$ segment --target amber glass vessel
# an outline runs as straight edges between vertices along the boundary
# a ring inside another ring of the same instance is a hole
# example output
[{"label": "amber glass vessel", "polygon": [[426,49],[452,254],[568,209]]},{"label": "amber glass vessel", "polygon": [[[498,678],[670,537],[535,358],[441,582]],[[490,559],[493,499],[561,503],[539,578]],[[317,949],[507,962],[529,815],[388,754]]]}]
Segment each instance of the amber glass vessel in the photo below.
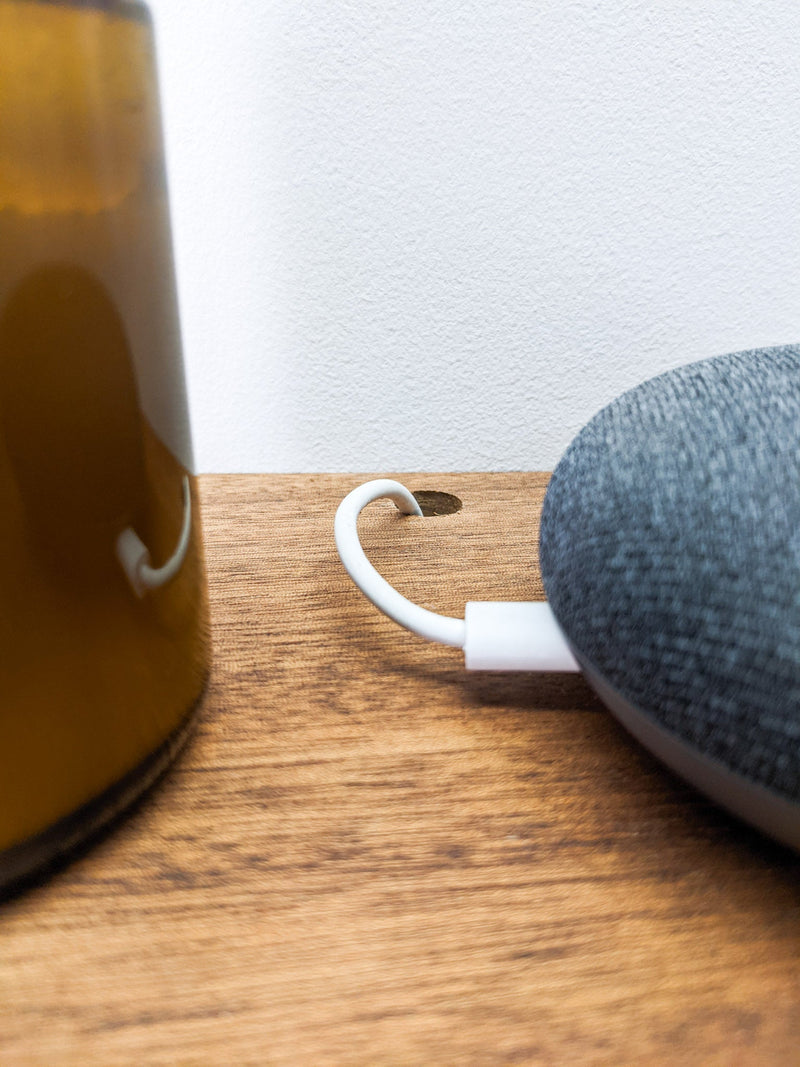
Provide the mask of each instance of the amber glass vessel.
[{"label": "amber glass vessel", "polygon": [[204,579],[180,346],[151,22],[145,6],[128,0],[0,0],[0,883],[9,885],[88,835],[139,794],[163,768],[185,735],[205,680],[208,654]]}]

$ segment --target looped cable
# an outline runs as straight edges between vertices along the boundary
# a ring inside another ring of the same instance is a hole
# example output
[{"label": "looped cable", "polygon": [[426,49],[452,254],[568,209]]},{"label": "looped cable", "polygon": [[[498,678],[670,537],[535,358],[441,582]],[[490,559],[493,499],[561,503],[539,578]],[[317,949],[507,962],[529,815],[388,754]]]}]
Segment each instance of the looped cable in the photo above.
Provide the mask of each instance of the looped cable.
[{"label": "looped cable", "polygon": [[453,647],[463,648],[466,637],[466,628],[464,620],[437,614],[414,604],[394,589],[374,568],[365,555],[358,538],[357,521],[361,510],[373,501],[383,498],[391,499],[402,514],[421,516],[422,512],[413,495],[400,483],[385,478],[362,484],[342,500],[335,517],[334,530],[336,546],[343,565],[356,586],[377,608],[394,621],[422,637]]},{"label": "looped cable", "polygon": [[351,492],[341,503],[336,514],[334,528],[336,545],[344,567],[359,590],[380,610],[394,621],[423,637],[447,645],[463,649],[467,670],[486,670],[579,671],[579,666],[547,602],[467,602],[465,620],[439,615],[413,604],[386,582],[367,559],[359,542],[357,524],[359,513],[367,504],[384,497],[392,500],[401,512],[410,515],[422,515],[421,509],[412,494],[399,482],[381,479],[366,483]]},{"label": "looped cable", "polygon": [[175,550],[168,560],[159,568],[152,567],[149,551],[137,533],[129,525],[119,534],[116,544],[116,553],[122,567],[136,595],[141,598],[149,590],[160,588],[176,576],[183,564],[187,553],[191,532],[192,518],[191,495],[188,477],[184,476],[182,481],[183,517],[181,529]]}]

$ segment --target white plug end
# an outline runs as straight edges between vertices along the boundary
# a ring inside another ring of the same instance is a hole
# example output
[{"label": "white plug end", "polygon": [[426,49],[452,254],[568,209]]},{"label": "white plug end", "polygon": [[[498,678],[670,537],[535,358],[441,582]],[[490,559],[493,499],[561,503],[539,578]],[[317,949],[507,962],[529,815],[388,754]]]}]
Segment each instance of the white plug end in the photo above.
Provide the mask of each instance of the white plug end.
[{"label": "white plug end", "polygon": [[147,590],[147,586],[142,580],[142,570],[150,564],[150,556],[149,551],[136,532],[130,526],[122,530],[117,539],[115,547],[117,557],[134,592],[138,598],[142,598]]},{"label": "white plug end", "polygon": [[485,670],[576,672],[580,669],[547,602],[469,602],[466,607],[466,619],[462,620],[436,614],[410,602],[385,581],[366,558],[358,538],[357,521],[360,512],[368,503],[386,496],[405,514],[421,514],[418,504],[410,492],[398,482],[377,479],[353,490],[340,504],[335,519],[335,540],[342,563],[355,584],[372,603],[392,619],[413,632],[440,643],[464,649],[466,669]]},{"label": "white plug end", "polygon": [[578,672],[580,669],[547,602],[468,602],[465,611],[466,639],[464,645],[465,667],[470,670],[489,670],[561,672]]}]

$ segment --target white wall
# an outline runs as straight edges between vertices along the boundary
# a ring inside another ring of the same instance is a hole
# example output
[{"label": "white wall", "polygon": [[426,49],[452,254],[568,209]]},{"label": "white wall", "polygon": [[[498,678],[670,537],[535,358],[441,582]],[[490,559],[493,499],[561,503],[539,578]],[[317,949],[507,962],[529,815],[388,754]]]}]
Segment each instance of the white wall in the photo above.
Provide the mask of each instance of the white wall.
[{"label": "white wall", "polygon": [[800,10],[797,0],[607,0],[217,0],[151,0],[158,33],[183,325],[198,470],[207,471],[549,469],[582,422],[618,392],[663,369],[710,354],[800,339]]}]

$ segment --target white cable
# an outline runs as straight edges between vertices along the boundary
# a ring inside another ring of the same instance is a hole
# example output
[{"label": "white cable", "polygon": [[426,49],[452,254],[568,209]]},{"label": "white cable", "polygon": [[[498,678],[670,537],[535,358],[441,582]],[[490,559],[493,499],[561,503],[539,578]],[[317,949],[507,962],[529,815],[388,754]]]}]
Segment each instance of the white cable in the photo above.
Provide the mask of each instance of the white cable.
[{"label": "white cable", "polygon": [[159,588],[175,577],[183,564],[188,548],[191,532],[192,517],[190,488],[188,479],[185,475],[182,482],[183,514],[182,524],[177,545],[172,555],[161,567],[156,568],[152,566],[149,550],[136,532],[129,525],[120,533],[116,542],[116,555],[136,595],[141,598],[147,591]]},{"label": "white cable", "polygon": [[361,592],[380,610],[400,625],[428,639],[464,650],[466,668],[472,670],[579,671],[579,667],[548,604],[544,602],[469,602],[466,606],[466,619],[462,620],[436,614],[414,604],[395,590],[375,569],[364,554],[358,537],[357,522],[359,514],[366,505],[382,497],[392,500],[403,514],[422,516],[422,512],[412,494],[399,482],[381,479],[363,484],[346,496],[337,509],[334,526],[336,546],[345,569]]},{"label": "white cable", "polygon": [[416,500],[406,488],[396,481],[381,479],[366,483],[351,492],[340,504],[335,517],[334,532],[337,549],[343,564],[354,583],[375,606],[395,622],[427,639],[462,649],[466,636],[465,621],[436,614],[414,604],[395,590],[375,569],[364,554],[358,537],[357,524],[358,515],[367,504],[382,498],[392,499],[402,514],[422,516],[422,512]]}]

